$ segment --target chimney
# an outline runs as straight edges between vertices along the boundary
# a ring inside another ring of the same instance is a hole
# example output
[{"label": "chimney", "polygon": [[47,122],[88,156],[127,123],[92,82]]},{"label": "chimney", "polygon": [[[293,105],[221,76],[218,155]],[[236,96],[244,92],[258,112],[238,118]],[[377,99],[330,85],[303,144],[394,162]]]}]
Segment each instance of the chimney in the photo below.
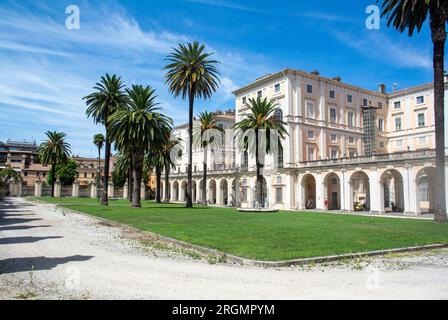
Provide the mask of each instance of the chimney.
[{"label": "chimney", "polygon": [[312,73],[311,74],[318,76],[320,75],[319,71],[318,70],[314,70],[310,72]]},{"label": "chimney", "polygon": [[339,76],[337,76],[332,79],[339,82],[343,81],[341,80],[343,79]]},{"label": "chimney", "polygon": [[385,84],[381,84],[379,85],[378,86],[378,92],[385,94],[386,92],[386,86]]}]

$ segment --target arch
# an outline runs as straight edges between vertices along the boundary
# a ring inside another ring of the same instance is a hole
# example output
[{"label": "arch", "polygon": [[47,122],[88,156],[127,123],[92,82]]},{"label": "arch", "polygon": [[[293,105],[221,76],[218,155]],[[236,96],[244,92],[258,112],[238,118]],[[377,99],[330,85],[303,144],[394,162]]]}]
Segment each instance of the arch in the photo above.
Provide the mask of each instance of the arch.
[{"label": "arch", "polygon": [[326,208],[329,210],[341,210],[341,181],[339,176],[335,173],[330,173],[325,176],[324,181],[324,199],[326,199]]},{"label": "arch", "polygon": [[199,181],[199,190],[200,192],[198,196],[198,199],[201,203],[206,204],[206,200],[207,196],[206,193],[204,198],[203,193],[203,191],[206,190],[205,184],[203,179],[202,179],[200,180]]},{"label": "arch", "polygon": [[370,181],[368,176],[365,172],[361,171],[356,171],[351,175],[350,180],[351,190],[350,190],[352,197],[353,209],[356,211],[370,211]]},{"label": "arch", "polygon": [[180,187],[180,191],[178,201],[183,202],[185,202],[187,197],[187,186],[188,184],[186,180],[183,180]]},{"label": "arch", "polygon": [[216,181],[213,179],[212,178],[209,182],[209,188],[208,203],[212,204],[212,205],[216,204],[217,196],[217,190]]},{"label": "arch", "polygon": [[228,195],[228,184],[227,179],[221,179],[220,184],[220,198],[221,202],[220,205],[222,205],[227,206],[229,202]]},{"label": "arch", "polygon": [[382,185],[383,202],[384,208],[383,212],[404,212],[404,196],[403,179],[402,175],[398,170],[394,169],[388,169],[382,173],[380,180]]},{"label": "arch", "polygon": [[197,188],[196,181],[194,180],[192,180],[192,199],[193,203],[196,203],[197,201],[197,195],[196,190],[197,192],[196,186]]},{"label": "arch", "polygon": [[425,167],[418,172],[416,176],[417,206],[419,213],[433,213],[435,206],[434,187],[435,187],[434,183],[435,179],[434,178],[436,173],[434,167]]},{"label": "arch", "polygon": [[173,201],[179,201],[179,183],[178,181],[174,181],[173,184],[173,192],[172,197],[173,195]]},{"label": "arch", "polygon": [[304,209],[316,209],[316,181],[315,177],[311,174],[310,175],[309,173],[304,175],[301,181],[301,183],[303,190],[303,205]]}]

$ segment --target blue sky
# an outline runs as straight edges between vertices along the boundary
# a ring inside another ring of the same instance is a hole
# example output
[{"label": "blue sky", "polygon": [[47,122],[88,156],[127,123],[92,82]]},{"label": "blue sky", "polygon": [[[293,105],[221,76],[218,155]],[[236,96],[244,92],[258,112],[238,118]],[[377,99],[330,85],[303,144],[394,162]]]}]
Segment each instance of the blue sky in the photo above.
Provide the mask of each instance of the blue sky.
[{"label": "blue sky", "polygon": [[[318,69],[325,77],[341,76],[344,82],[375,90],[378,83],[385,83],[390,89],[395,81],[401,88],[432,81],[431,43],[428,27],[412,38],[387,28],[383,19],[380,30],[369,30],[365,27],[366,7],[376,0],[302,0],[288,1],[184,0],[32,1],[2,0],[0,4],[0,140],[14,139],[43,141],[46,129],[66,132],[74,154],[94,157],[96,153],[91,136],[104,130],[85,117],[85,106],[81,98],[90,93],[93,85],[106,72],[121,75],[127,84],[152,85],[157,91],[163,112],[171,116],[177,125],[187,121],[187,102],[171,97],[163,81],[164,58],[173,46],[182,41],[197,40],[206,44],[209,51],[215,52],[215,58],[220,61],[221,87],[211,101],[197,101],[195,111],[234,108],[233,90],[267,73],[275,72],[287,67],[308,71]],[[65,29],[66,7],[73,4],[80,8],[81,18],[80,30]]]}]

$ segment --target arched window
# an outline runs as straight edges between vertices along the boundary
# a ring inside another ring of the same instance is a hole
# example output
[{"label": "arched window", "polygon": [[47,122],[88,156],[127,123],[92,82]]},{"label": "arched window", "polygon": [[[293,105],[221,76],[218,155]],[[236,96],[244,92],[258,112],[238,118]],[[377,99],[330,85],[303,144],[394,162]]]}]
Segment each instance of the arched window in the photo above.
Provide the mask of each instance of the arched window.
[{"label": "arched window", "polygon": [[277,176],[276,179],[276,184],[281,185],[282,183],[282,177],[281,176]]},{"label": "arched window", "polygon": [[281,109],[279,108],[275,110],[274,114],[274,118],[279,121],[283,121],[283,113]]},{"label": "arched window", "polygon": [[281,144],[280,139],[279,139],[278,143],[277,160],[277,164],[278,168],[282,168],[284,167],[284,163],[283,148]]}]

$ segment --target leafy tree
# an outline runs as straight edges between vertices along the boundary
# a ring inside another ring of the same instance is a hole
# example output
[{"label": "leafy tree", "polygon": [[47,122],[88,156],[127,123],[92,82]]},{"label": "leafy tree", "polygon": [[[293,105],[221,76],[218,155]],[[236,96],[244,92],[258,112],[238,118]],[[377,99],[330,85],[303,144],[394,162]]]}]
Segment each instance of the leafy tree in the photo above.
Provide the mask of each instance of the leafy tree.
[{"label": "leafy tree", "polygon": [[[271,140],[270,142],[271,131],[276,131],[278,135],[278,142],[280,143],[287,133],[285,127],[285,123],[280,119],[276,117],[274,113],[278,108],[278,104],[273,100],[257,98],[258,99],[249,99],[247,106],[249,107],[248,113],[244,114],[242,120],[238,122],[233,127],[238,130],[238,133],[240,148],[249,149],[255,153],[256,165],[256,179],[257,201],[259,204],[264,205],[263,192],[263,181],[262,170],[264,166],[264,163],[260,161],[260,154],[268,154],[272,152]],[[253,138],[247,135],[248,131],[253,131],[254,135]],[[250,148],[252,144],[254,148]]]},{"label": "leafy tree", "polygon": [[[62,185],[72,185],[78,175],[77,168],[77,164],[74,160],[70,159],[69,158],[66,162],[58,164],[57,163],[55,171],[57,178],[58,176]],[[49,171],[51,172],[47,175],[47,181],[49,185],[53,184],[55,180],[53,171]]]},{"label": "leafy tree", "polygon": [[[96,91],[83,98],[86,102],[87,107],[86,112],[87,117],[92,117],[95,123],[104,125],[106,129],[105,146],[104,177],[104,186],[108,186],[109,182],[109,170],[111,151],[111,144],[112,140],[108,128],[110,116],[114,114],[117,110],[126,106],[127,100],[127,96],[124,90],[124,83],[119,76],[106,74],[106,76],[101,77],[101,81],[92,88]],[[107,187],[104,187],[101,202],[102,205],[108,205],[108,196]]]},{"label": "leafy tree", "polygon": [[[54,177],[56,173],[56,166],[66,162],[69,156],[71,148],[69,143],[66,142],[66,134],[62,132],[50,131],[46,131],[47,140],[40,144],[38,151],[38,155],[39,159],[42,164],[47,165],[51,164],[51,169],[50,174]],[[51,182],[51,197],[54,197],[54,186],[55,178]]]},{"label": "leafy tree", "polygon": [[187,148],[189,156],[187,178],[188,182],[187,189],[187,208],[193,208],[192,197],[192,162],[193,122],[194,104],[195,98],[202,98],[209,99],[218,87],[219,78],[218,77],[219,73],[216,67],[218,61],[209,59],[212,54],[208,53],[204,53],[205,46],[196,42],[184,44],[179,44],[167,58],[169,63],[164,69],[168,71],[165,75],[165,83],[169,85],[169,91],[176,97],[181,96],[184,101],[187,97],[189,101],[189,122],[188,131],[189,139]]},{"label": "leafy tree", "polygon": [[6,183],[10,180],[13,179],[17,181],[17,180],[21,179],[21,175],[18,172],[11,168],[7,168],[0,170],[0,182]]},{"label": "leafy tree", "polygon": [[382,0],[382,6],[383,10],[382,15],[388,17],[388,26],[392,25],[400,32],[408,31],[408,35],[412,36],[416,30],[420,32],[425,22],[429,19],[430,28],[433,45],[434,92],[434,107],[436,123],[435,124],[436,148],[436,162],[435,191],[435,221],[441,223],[447,223],[445,179],[445,146],[444,101],[445,97],[444,76],[444,62],[446,35],[446,26],[448,19],[448,1],[444,0]]}]

